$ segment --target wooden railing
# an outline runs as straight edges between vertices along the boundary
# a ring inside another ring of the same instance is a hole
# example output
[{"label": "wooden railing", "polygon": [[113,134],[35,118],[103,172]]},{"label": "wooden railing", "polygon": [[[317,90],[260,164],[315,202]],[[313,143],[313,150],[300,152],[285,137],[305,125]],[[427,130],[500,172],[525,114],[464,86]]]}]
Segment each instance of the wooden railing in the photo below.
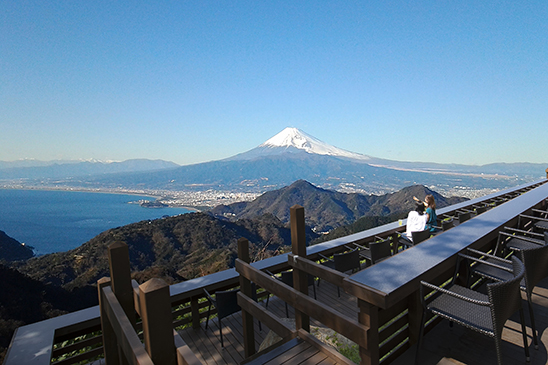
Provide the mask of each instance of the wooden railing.
[{"label": "wooden railing", "polygon": [[[124,243],[118,242],[109,245],[109,263],[112,279],[103,278],[98,281],[104,354],[108,364],[156,365],[197,365],[202,364],[184,342],[177,332],[173,328],[172,314],[169,287],[163,280],[154,278],[139,286],[130,279],[128,246]],[[139,328],[142,332],[143,344],[137,330],[136,316],[142,320]]]},{"label": "wooden railing", "polygon": [[[81,361],[91,361],[104,352],[99,307],[92,307],[87,309],[18,328],[13,337],[4,362],[5,365],[46,364],[72,364]],[[377,329],[376,335],[368,334],[373,338],[368,339],[367,351],[379,352],[378,358],[388,363],[404,349],[407,343],[413,343],[417,332],[408,328],[414,328],[416,320],[417,300],[416,294],[412,291],[395,303],[386,308],[367,302],[369,297],[372,302],[382,296],[370,287],[368,292],[360,291],[361,299],[359,320],[364,326]],[[397,232],[405,231],[405,220],[401,224],[395,222],[306,248],[306,255],[291,255],[285,254],[250,264],[254,269],[261,270],[267,269],[274,273],[290,269],[308,271],[317,276],[341,286],[351,294],[356,290],[348,287],[349,278],[331,270],[315,266],[321,255],[328,256],[345,250],[354,243],[365,246],[379,238],[390,238]],[[221,272],[169,286],[169,298],[172,315],[172,327],[192,326],[197,328],[206,314],[203,309],[206,305],[203,289],[210,291],[225,290],[240,287],[238,274],[234,268]],[[438,210],[438,217],[442,218],[457,215],[458,211],[469,210],[476,216],[477,208],[485,206],[492,208],[522,195],[544,184],[546,179],[538,182],[521,186]],[[449,277],[453,272],[450,264],[434,270],[437,275]],[[131,285],[132,300],[134,304],[139,290],[136,282]],[[258,299],[270,294],[265,291],[261,291]],[[139,323],[134,326],[137,331],[142,331]],[[488,239],[482,243],[487,245],[493,243]],[[138,315],[139,306],[132,305]],[[371,346],[377,342],[376,349]],[[120,301],[122,307],[127,305]],[[394,258],[385,261],[391,262]]]}]

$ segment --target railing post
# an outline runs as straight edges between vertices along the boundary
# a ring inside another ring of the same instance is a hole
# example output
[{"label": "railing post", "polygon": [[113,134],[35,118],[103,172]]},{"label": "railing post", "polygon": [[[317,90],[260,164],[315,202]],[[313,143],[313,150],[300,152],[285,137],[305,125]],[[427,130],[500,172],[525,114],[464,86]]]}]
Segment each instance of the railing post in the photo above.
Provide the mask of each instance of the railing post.
[{"label": "railing post", "polygon": [[[254,333],[253,316],[242,308],[242,318],[244,342],[245,359],[255,354],[255,344]],[[238,245],[238,258],[246,263],[250,263],[249,246],[248,240],[244,238],[240,238],[237,243]],[[243,294],[250,298],[253,298],[251,284],[250,280],[240,274],[239,277],[240,289]]]},{"label": "railing post", "polygon": [[359,322],[365,326],[369,327],[367,334],[367,349],[360,347],[359,351],[361,359],[360,365],[379,365],[379,335],[378,312],[378,307],[375,306],[361,299],[358,299],[358,306],[360,310],[358,316]]},{"label": "railing post", "polygon": [[139,286],[139,300],[140,304],[143,329],[143,337],[146,350],[154,364],[158,364],[175,365],[177,360],[173,334],[173,323],[169,287],[162,279],[157,278],[153,278]]},{"label": "railing post", "polygon": [[135,328],[136,319],[134,305],[133,287],[131,281],[131,277],[128,245],[119,241],[109,245],[108,250],[109,263],[112,289],[130,322]]},{"label": "railing post", "polygon": [[409,327],[408,325],[409,333],[409,345],[412,345],[418,342],[418,340],[421,329],[423,311],[422,302],[420,296],[420,291],[418,290],[411,294],[408,298],[408,319]]},{"label": "railing post", "polygon": [[[292,253],[301,257],[305,258],[307,257],[306,248],[306,233],[304,207],[297,205],[290,208],[290,225],[291,231]],[[293,274],[294,288],[304,294],[308,296],[308,273],[305,272],[298,269],[294,269]],[[295,314],[296,330],[301,328],[310,333],[310,321],[309,316],[302,312],[295,309]]]},{"label": "railing post", "polygon": [[110,365],[120,365],[120,355],[115,334],[112,326],[108,318],[104,307],[105,303],[105,299],[103,293],[103,288],[110,285],[111,281],[110,278],[103,277],[97,282],[101,324],[104,356],[106,362]]}]

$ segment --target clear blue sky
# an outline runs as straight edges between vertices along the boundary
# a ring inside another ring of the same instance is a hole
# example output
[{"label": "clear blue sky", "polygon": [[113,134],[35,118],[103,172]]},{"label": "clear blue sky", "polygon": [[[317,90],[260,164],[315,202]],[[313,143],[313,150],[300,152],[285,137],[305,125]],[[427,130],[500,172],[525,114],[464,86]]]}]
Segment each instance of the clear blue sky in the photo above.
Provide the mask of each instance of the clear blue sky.
[{"label": "clear blue sky", "polygon": [[163,159],[185,164],[220,159],[249,150],[289,126],[296,127],[332,145],[363,154],[396,160],[474,164],[501,162],[548,163],[548,1],[536,1],[114,1],[0,1],[0,160],[34,159],[84,159],[123,160],[133,158]]}]

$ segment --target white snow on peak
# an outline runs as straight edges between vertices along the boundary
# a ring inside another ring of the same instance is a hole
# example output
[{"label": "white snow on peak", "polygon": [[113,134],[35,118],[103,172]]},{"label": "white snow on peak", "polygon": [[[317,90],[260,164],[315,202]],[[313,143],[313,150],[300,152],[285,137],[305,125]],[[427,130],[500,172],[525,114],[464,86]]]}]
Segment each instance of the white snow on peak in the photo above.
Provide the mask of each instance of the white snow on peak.
[{"label": "white snow on peak", "polygon": [[344,150],[328,144],[314,137],[309,135],[297,128],[288,127],[259,146],[260,147],[292,147],[303,150],[309,153],[324,155],[338,156],[364,160],[370,159],[368,156]]}]

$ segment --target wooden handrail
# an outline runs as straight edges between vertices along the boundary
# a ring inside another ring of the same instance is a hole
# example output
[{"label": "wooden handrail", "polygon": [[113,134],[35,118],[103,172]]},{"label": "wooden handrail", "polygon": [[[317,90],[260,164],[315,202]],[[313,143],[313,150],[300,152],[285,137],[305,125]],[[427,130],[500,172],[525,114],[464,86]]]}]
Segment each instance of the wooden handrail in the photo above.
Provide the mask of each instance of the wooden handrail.
[{"label": "wooden handrail", "polygon": [[291,338],[296,336],[296,332],[286,324],[278,319],[279,318],[272,314],[271,313],[241,292],[237,292],[238,305],[244,310],[251,314],[255,318],[263,323],[282,338],[291,337]]},{"label": "wooden handrail", "polygon": [[239,259],[236,259],[235,265],[238,273],[259,285],[280,298],[295,308],[326,325],[330,328],[353,341],[361,347],[367,348],[367,332],[369,328],[361,324],[357,321],[333,309],[322,303],[317,301],[282,283]]},{"label": "wooden handrail", "polygon": [[102,289],[105,301],[105,311],[109,321],[116,335],[119,344],[125,356],[132,364],[145,365],[154,365],[144,348],[130,321],[127,317],[111,288],[107,286]]},{"label": "wooden handrail", "polygon": [[324,266],[306,258],[301,257],[297,255],[289,254],[288,257],[288,263],[294,268],[302,270],[315,277],[317,277],[340,287],[343,287],[343,282],[349,275],[343,273],[334,269]]}]

